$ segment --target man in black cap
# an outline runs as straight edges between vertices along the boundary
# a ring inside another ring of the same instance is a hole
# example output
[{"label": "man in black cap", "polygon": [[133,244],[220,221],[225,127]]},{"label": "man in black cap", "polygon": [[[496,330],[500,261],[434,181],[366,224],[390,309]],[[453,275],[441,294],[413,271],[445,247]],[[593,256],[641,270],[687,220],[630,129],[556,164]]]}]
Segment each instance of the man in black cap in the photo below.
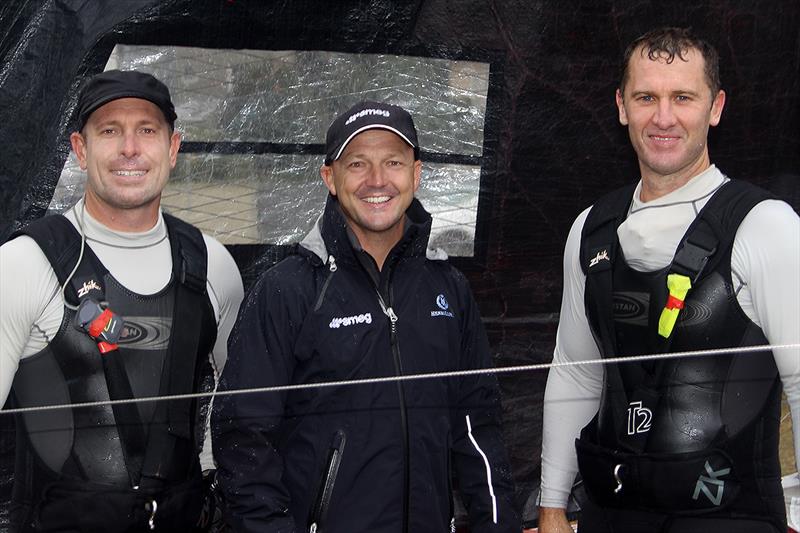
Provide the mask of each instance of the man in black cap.
[{"label": "man in black cap", "polygon": [[[321,176],[330,193],[323,215],[294,254],[265,273],[249,295],[230,340],[229,359],[220,387],[234,389],[378,378],[491,367],[488,343],[476,305],[464,276],[427,247],[432,218],[414,197],[422,175],[417,135],[411,116],[398,106],[363,101],[336,119],[329,128]],[[500,411],[498,388],[494,374],[301,388],[286,392],[217,397],[213,420],[215,457],[233,528],[241,532],[325,531],[330,533],[447,531],[455,526],[450,473],[455,472],[473,532],[520,532],[521,526],[513,504],[513,485],[499,425]]]},{"label": "man in black cap", "polygon": [[203,501],[199,449],[203,443],[205,421],[197,400],[109,404],[108,401],[190,393],[213,387],[215,367],[225,362],[227,338],[243,295],[241,279],[233,259],[219,242],[160,210],[161,193],[176,162],[181,135],[174,131],[175,112],[167,87],[151,75],[133,71],[107,71],[90,79],[79,96],[78,129],[69,137],[78,162],[87,175],[84,198],[64,214],[40,219],[16,234],[0,248],[0,324],[0,405],[10,396],[12,407],[33,407],[94,402],[94,406],[23,412],[17,419],[18,442],[11,514],[12,531],[106,532],[193,531],[199,520]]}]

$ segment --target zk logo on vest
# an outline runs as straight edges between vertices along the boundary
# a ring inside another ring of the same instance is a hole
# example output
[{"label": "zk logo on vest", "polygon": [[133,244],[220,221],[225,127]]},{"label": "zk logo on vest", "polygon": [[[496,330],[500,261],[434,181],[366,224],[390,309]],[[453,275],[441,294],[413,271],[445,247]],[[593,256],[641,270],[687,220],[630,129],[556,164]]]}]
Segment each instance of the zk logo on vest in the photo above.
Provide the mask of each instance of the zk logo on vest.
[{"label": "zk logo on vest", "polygon": [[[713,505],[718,506],[722,503],[725,485],[725,481],[719,478],[730,473],[732,468],[722,468],[715,471],[707,460],[705,463],[705,471],[706,475],[701,474],[698,479],[692,498],[698,502],[701,494],[705,495]],[[716,491],[712,493],[710,486],[716,487]]]}]

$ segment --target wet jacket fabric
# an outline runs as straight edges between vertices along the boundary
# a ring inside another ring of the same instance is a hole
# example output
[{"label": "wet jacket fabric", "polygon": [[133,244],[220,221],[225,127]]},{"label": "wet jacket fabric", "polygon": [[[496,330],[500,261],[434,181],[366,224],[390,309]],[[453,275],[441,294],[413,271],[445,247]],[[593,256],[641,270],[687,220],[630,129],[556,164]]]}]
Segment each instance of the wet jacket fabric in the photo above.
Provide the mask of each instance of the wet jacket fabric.
[{"label": "wet jacket fabric", "polygon": [[[213,419],[215,456],[218,462],[220,483],[226,495],[231,525],[239,532],[406,532],[450,531],[453,514],[451,473],[455,472],[474,533],[521,530],[513,502],[513,485],[499,425],[500,403],[494,374],[471,376],[330,386],[217,397]],[[266,272],[248,295],[229,345],[229,357],[220,390],[331,382],[491,367],[488,344],[476,305],[464,276],[445,261],[428,259],[426,252],[431,217],[415,199],[407,213],[405,235],[388,256],[381,272],[351,238],[335,197],[329,196],[324,214],[294,254]]]}]

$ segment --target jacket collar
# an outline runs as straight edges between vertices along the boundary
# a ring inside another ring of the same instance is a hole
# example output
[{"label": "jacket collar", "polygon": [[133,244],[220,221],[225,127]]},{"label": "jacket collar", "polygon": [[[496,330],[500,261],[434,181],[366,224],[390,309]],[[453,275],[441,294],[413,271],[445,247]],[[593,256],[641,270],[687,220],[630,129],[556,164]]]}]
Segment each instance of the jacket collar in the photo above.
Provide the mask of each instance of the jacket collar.
[{"label": "jacket collar", "polygon": [[[335,196],[329,194],[326,203],[325,210],[307,236],[301,241],[300,245],[318,257],[323,263],[327,263],[329,256],[334,256],[337,262],[356,262],[355,253],[349,237],[347,224]],[[447,255],[441,250],[428,250],[427,247],[430,234],[432,219],[430,215],[415,197],[406,212],[406,221],[404,234],[401,240],[389,254],[401,253],[405,256],[424,257],[431,259],[446,259]]]}]

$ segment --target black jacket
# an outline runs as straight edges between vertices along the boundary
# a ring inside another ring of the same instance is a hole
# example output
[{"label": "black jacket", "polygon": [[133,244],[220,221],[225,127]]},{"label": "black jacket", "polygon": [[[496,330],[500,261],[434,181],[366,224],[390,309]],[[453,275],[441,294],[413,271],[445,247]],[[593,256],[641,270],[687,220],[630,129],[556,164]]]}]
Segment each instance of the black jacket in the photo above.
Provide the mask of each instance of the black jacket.
[{"label": "black jacket", "polygon": [[[476,376],[337,386],[217,397],[214,418],[214,449],[233,527],[242,532],[310,531],[352,533],[448,531],[453,514],[450,480],[454,468],[469,514],[472,532],[519,532],[521,528],[513,503],[513,486],[499,426],[500,407],[497,383],[493,373]],[[249,294],[230,339],[228,359],[221,385],[222,390],[371,378],[491,367],[488,343],[476,305],[464,276],[445,261],[427,259],[425,253],[432,220],[416,199],[409,209],[404,237],[390,253],[380,273],[366,253],[353,247],[336,199],[330,196],[323,216],[295,254],[265,273]]]}]

